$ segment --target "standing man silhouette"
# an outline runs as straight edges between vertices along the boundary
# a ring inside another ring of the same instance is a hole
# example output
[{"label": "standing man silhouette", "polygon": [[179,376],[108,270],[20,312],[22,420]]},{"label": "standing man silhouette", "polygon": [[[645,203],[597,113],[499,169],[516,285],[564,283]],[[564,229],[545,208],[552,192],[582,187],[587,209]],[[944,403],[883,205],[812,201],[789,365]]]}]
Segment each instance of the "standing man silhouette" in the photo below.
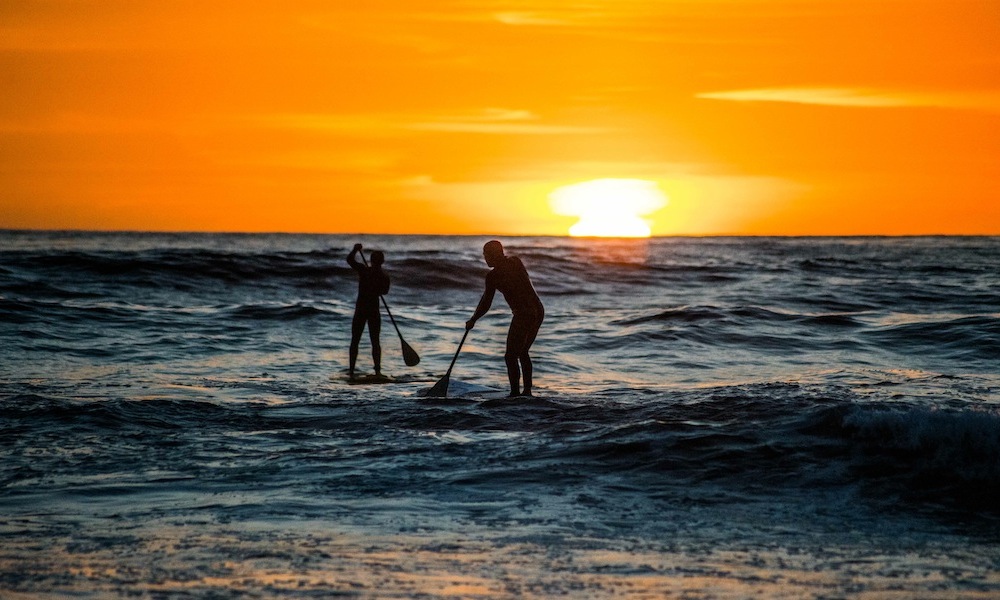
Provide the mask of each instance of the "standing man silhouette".
[{"label": "standing man silhouette", "polygon": [[[486,262],[492,269],[486,276],[484,293],[472,317],[466,324],[467,332],[473,328],[477,320],[487,313],[497,290],[502,293],[513,314],[506,342],[505,360],[510,386],[510,396],[532,396],[532,364],[529,354],[529,350],[536,337],[544,317],[544,309],[521,260],[515,256],[506,256],[501,242],[493,240],[484,245],[483,254]],[[520,378],[523,374],[523,389],[519,388]]]},{"label": "standing man silhouette", "polygon": [[349,377],[352,381],[355,377],[355,368],[359,350],[359,343],[366,324],[368,328],[371,343],[374,366],[376,376],[381,376],[381,359],[380,330],[381,326],[379,300],[381,295],[388,293],[390,285],[389,277],[381,270],[385,255],[380,251],[372,251],[371,256],[371,266],[357,262],[356,256],[362,249],[362,244],[356,244],[347,257],[347,262],[358,273],[359,279],[358,292],[352,326],[352,334],[349,353]]}]

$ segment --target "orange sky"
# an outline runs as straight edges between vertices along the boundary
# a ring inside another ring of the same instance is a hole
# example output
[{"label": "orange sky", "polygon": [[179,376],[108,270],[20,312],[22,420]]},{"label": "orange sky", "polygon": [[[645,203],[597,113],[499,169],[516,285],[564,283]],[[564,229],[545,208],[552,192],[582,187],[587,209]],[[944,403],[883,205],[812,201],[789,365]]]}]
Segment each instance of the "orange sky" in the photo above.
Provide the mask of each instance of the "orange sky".
[{"label": "orange sky", "polygon": [[142,0],[6,0],[0,11],[0,228],[35,228],[324,232],[564,234],[575,218],[553,214],[547,196],[559,186],[603,178],[647,179],[660,185],[670,203],[651,216],[653,234],[1000,234],[1000,0],[599,0],[577,1],[405,0],[148,1]]}]

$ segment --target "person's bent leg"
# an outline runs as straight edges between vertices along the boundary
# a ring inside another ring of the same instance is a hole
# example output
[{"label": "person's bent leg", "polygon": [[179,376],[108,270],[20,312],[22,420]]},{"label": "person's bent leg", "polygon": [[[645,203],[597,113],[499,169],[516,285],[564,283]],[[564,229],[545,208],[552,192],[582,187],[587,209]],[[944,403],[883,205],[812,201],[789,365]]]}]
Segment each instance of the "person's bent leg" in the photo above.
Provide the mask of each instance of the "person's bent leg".
[{"label": "person's bent leg", "polygon": [[510,397],[520,396],[519,387],[520,372],[517,355],[507,351],[504,356],[508,375],[510,390]]},{"label": "person's bent leg", "polygon": [[528,331],[524,341],[523,350],[519,357],[520,366],[524,384],[522,394],[528,396],[532,396],[533,372],[533,365],[529,355],[529,350],[533,343],[541,326],[542,318],[539,318]]},{"label": "person's bent leg", "polygon": [[510,386],[510,396],[517,396],[521,394],[520,383],[521,376],[520,359],[525,352],[526,329],[523,320],[515,316],[512,320],[508,334],[506,347],[506,351],[504,357],[507,369]]},{"label": "person's bent leg", "polygon": [[528,396],[532,396],[532,381],[533,365],[526,351],[519,359],[520,368],[523,380],[523,388],[520,395]]}]

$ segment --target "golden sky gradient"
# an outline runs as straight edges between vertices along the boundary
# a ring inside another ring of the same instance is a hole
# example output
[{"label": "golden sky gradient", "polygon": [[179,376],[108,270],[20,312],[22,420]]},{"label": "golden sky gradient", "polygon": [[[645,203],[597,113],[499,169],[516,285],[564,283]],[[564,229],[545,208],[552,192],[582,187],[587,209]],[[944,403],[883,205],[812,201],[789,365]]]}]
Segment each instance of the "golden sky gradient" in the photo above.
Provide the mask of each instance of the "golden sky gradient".
[{"label": "golden sky gradient", "polygon": [[654,181],[670,201],[649,217],[653,234],[1000,234],[1000,0],[364,0],[189,1],[101,0],[5,0],[0,12],[0,228],[18,228],[405,233],[565,234],[575,218],[553,213],[548,196],[559,187],[607,177]]}]

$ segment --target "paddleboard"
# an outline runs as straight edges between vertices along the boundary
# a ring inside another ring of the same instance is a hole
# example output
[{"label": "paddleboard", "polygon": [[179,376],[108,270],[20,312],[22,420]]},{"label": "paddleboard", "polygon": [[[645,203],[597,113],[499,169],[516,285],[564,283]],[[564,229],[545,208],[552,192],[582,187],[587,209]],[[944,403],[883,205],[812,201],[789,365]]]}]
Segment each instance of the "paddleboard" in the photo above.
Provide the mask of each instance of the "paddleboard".
[{"label": "paddleboard", "polygon": [[356,375],[353,379],[346,375],[331,375],[331,380],[336,380],[343,381],[352,385],[374,385],[400,383],[401,381],[394,377],[386,375],[367,374],[363,375]]},{"label": "paddleboard", "polygon": [[[484,400],[502,398],[506,396],[507,392],[498,388],[453,379],[449,381],[447,398]],[[419,395],[425,395],[429,388]]]}]

